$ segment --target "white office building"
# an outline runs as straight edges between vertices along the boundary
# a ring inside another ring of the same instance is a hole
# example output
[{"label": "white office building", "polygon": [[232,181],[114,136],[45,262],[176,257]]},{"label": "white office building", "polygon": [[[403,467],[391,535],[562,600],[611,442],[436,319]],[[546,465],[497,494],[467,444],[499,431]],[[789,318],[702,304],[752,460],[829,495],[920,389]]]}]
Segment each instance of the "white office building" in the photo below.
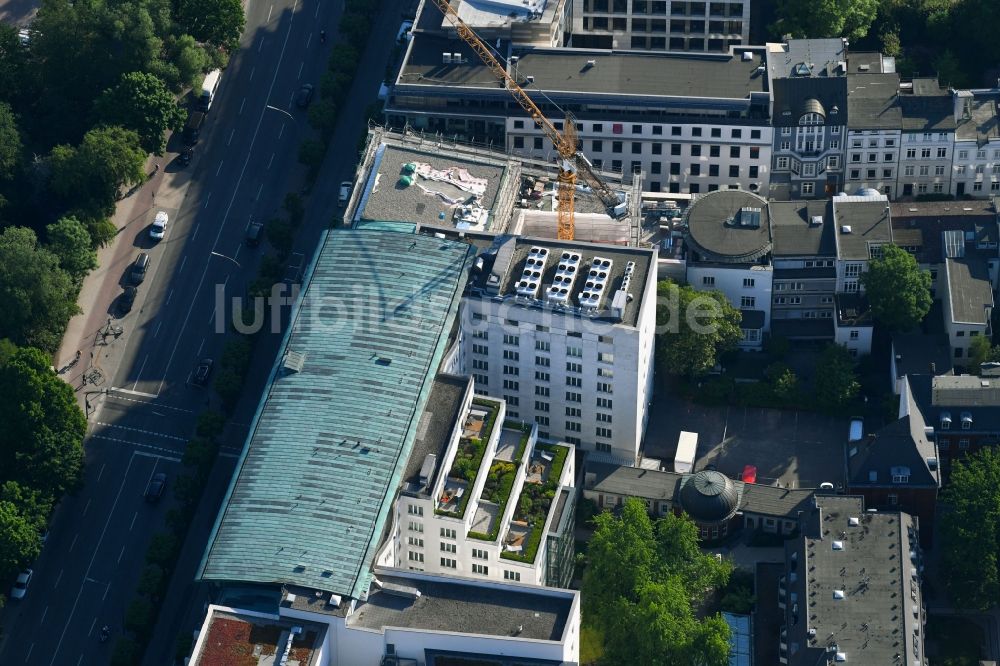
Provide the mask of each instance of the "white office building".
[{"label": "white office building", "polygon": [[653,363],[656,314],[656,250],[517,237],[498,237],[492,246],[481,253],[462,302],[460,344],[444,367],[453,373],[473,375],[476,392],[506,401],[506,418],[537,424],[539,439],[566,442],[625,464],[636,464],[647,419],[653,384]]}]

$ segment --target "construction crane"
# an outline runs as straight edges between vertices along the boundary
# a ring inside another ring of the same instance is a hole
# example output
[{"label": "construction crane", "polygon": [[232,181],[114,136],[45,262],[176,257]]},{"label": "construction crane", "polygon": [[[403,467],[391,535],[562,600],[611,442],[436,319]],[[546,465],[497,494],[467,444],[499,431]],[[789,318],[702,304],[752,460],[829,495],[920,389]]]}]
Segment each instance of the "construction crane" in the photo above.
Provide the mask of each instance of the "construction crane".
[{"label": "construction crane", "polygon": [[547,118],[526,92],[508,72],[506,67],[495,57],[489,48],[459,16],[447,0],[433,0],[455,29],[459,37],[471,47],[518,103],[549,138],[559,155],[558,194],[558,213],[557,236],[559,240],[574,240],[574,206],[575,192],[578,175],[587,183],[600,198],[613,217],[618,217],[617,210],[621,203],[617,195],[600,178],[584,155],[577,149],[576,122],[571,114],[567,114],[562,132]]}]

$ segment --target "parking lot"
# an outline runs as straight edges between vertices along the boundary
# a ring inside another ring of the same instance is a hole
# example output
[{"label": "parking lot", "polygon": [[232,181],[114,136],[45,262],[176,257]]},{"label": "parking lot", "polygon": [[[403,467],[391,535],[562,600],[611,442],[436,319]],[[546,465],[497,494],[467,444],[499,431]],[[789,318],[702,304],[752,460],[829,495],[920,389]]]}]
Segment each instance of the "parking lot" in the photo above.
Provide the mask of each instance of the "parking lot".
[{"label": "parking lot", "polygon": [[843,445],[848,431],[848,420],[809,412],[737,407],[718,407],[695,404],[662,391],[653,403],[645,440],[644,456],[661,460],[666,469],[671,469],[680,430],[694,432],[699,434],[695,472],[713,464],[722,473],[737,479],[746,465],[757,466],[757,482],[793,488],[812,488],[829,481],[836,486],[844,481]]}]

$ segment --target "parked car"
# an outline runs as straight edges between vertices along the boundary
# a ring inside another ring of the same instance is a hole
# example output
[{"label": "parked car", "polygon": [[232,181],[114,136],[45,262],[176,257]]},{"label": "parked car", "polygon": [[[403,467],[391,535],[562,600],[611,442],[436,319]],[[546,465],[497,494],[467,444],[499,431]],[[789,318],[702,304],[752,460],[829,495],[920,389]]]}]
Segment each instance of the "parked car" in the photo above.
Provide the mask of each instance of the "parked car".
[{"label": "parked car", "polygon": [[349,181],[345,181],[340,184],[338,200],[339,205],[344,206],[347,202],[350,197],[351,192],[352,188],[352,183]]},{"label": "parked car", "polygon": [[202,386],[206,384],[211,374],[214,364],[213,358],[205,358],[200,360],[196,367],[192,377],[192,381],[195,385]]},{"label": "parked car", "polygon": [[29,568],[25,570],[18,575],[11,591],[10,598],[13,599],[22,599],[26,596],[27,590],[33,575],[33,570]]},{"label": "parked car", "polygon": [[118,301],[118,309],[119,313],[124,314],[130,312],[132,308],[137,295],[137,290],[134,286],[130,285],[125,287]]},{"label": "parked car", "polygon": [[144,252],[138,255],[132,266],[130,273],[130,280],[133,285],[140,285],[144,280],[149,267],[150,258],[148,254]]},{"label": "parked car", "polygon": [[159,501],[165,488],[166,482],[166,474],[162,472],[158,472],[152,476],[148,484],[144,495],[147,502],[151,503],[155,503]]},{"label": "parked car", "polygon": [[260,243],[263,233],[263,224],[259,222],[250,222],[245,233],[245,242],[248,247],[257,247]]},{"label": "parked car", "polygon": [[161,240],[165,235],[165,231],[169,218],[167,213],[163,211],[158,211],[150,229],[150,236],[155,240]]},{"label": "parked car", "polygon": [[301,86],[296,96],[296,106],[302,109],[307,108],[311,102],[314,92],[314,85],[306,83]]}]

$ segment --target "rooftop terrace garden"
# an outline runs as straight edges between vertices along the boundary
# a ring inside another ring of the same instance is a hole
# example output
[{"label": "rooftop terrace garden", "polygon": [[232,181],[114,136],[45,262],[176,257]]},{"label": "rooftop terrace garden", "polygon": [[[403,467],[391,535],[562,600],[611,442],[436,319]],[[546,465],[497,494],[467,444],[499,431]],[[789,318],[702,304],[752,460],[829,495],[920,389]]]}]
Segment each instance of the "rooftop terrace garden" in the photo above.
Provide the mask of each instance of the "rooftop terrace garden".
[{"label": "rooftop terrace garden", "polygon": [[476,479],[491,436],[499,409],[498,402],[476,398],[473,402],[463,426],[463,431],[452,466],[448,473],[444,489],[435,509],[436,514],[463,518],[471,495],[466,490],[473,485]]},{"label": "rooftop terrace garden", "polygon": [[529,472],[522,489],[510,528],[505,541],[505,550],[501,554],[501,558],[528,563],[533,563],[542,538],[542,532],[549,510],[558,490],[560,477],[569,451],[566,447],[556,445],[538,444],[535,448],[535,452],[529,463]]},{"label": "rooftop terrace garden", "polygon": [[[211,622],[201,655],[197,663],[201,666],[258,666],[274,663],[278,644],[282,636],[287,630],[271,624],[262,625],[241,620],[218,617]],[[291,666],[308,666],[312,660],[313,648],[317,637],[314,631],[307,631],[303,635],[293,638],[292,649],[287,663]]]},{"label": "rooftop terrace garden", "polygon": [[468,537],[493,542],[499,534],[500,522],[506,508],[531,432],[531,425],[509,421],[504,424],[498,449],[507,451],[503,458],[509,457],[509,460],[499,460],[495,458],[483,487],[481,501],[493,502],[498,508],[487,532],[470,531]]}]

